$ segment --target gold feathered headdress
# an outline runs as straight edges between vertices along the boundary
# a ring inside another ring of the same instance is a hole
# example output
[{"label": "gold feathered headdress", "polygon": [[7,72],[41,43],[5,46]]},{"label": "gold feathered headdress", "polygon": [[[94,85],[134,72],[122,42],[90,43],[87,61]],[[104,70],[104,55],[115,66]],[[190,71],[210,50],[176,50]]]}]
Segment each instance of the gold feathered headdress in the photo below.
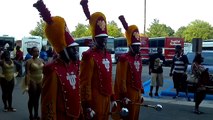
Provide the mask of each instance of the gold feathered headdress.
[{"label": "gold feathered headdress", "polygon": [[92,36],[93,38],[96,37],[108,36],[107,31],[107,27],[106,18],[104,14],[100,12],[96,12],[91,15],[90,16],[90,12],[88,8],[88,0],[82,0],[80,3],[82,6],[85,14],[87,18],[88,20],[89,18],[89,21],[91,29]]},{"label": "gold feathered headdress", "polygon": [[45,26],[45,34],[48,40],[55,50],[58,53],[64,49],[69,46],[74,46],[78,45],[78,44],[74,42],[74,38],[72,37],[64,19],[63,17],[57,16],[51,17],[50,11],[46,8],[46,5],[42,2],[44,1],[40,0],[33,4],[33,6],[39,11],[41,16],[46,23]]},{"label": "gold feathered headdress", "polygon": [[140,36],[139,31],[137,26],[135,25],[128,26],[128,25],[123,15],[121,15],[120,17],[119,15],[119,20],[120,20],[123,26],[126,31],[125,33],[127,41],[127,44],[128,46],[133,45],[141,45],[140,40]]}]

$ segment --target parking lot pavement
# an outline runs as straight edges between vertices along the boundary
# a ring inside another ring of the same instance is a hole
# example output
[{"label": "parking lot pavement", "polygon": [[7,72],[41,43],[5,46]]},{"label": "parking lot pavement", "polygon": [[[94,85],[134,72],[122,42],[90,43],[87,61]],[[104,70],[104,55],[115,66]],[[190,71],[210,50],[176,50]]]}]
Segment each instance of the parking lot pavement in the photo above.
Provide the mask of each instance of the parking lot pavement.
[{"label": "parking lot pavement", "polygon": [[[196,104],[192,101],[187,101],[184,97],[180,97],[176,99],[172,99],[172,97],[168,96],[152,97],[153,98],[146,96],[144,97],[145,101],[155,102],[156,104],[161,103],[173,104],[180,105],[193,106]],[[213,101],[211,100],[204,100],[200,105],[200,107],[213,108]]]},{"label": "parking lot pavement", "polygon": [[[179,93],[180,97],[176,99],[171,98],[176,94],[174,87],[173,89],[173,81],[171,80],[164,80],[164,85],[163,87],[159,89],[159,97],[155,97],[155,96],[151,98],[148,94],[149,94],[150,84],[150,80],[149,80],[145,82],[144,82],[143,86],[144,86],[145,95],[144,93],[143,95],[147,101],[160,102],[165,103],[180,104],[194,106],[194,102],[190,102],[188,102],[185,96],[185,93],[181,92]],[[208,107],[209,107],[213,108],[213,95],[207,95],[205,99],[202,103],[201,106]],[[193,101],[194,95],[193,93],[189,93],[189,97],[193,99],[191,100]]]},{"label": "parking lot pavement", "polygon": [[[163,73],[164,80],[163,87],[160,87],[159,89],[159,93],[160,97],[164,97],[173,98],[171,97],[175,96],[175,89],[173,87],[173,81],[171,77],[169,76],[170,68],[171,67],[163,67],[164,72]],[[150,83],[150,75],[148,73],[148,65],[143,65],[142,77],[144,90],[145,92],[144,97],[149,97]],[[212,100],[213,102],[213,95],[207,95],[205,99],[206,100]],[[116,64],[113,64],[113,80],[115,77]],[[180,93],[180,98],[185,98],[185,93],[181,92]],[[192,98],[194,97],[194,94],[193,93],[189,93],[189,97]]]},{"label": "parking lot pavement", "polygon": [[[156,103],[157,103],[161,104],[163,107],[162,111],[159,112],[151,108],[147,108],[141,107],[140,116],[139,120],[212,120],[213,118],[213,108],[208,106],[212,106],[212,104],[208,104],[207,108],[202,106],[207,105],[202,103],[201,102],[200,109],[203,113],[204,114],[194,114],[193,111],[194,107],[193,102],[188,102],[179,100],[175,101],[171,100],[172,101],[165,100],[167,101],[164,101],[160,99],[160,100],[156,101],[145,101],[145,103],[143,104],[156,105]],[[159,103],[158,101],[159,101],[161,102]]]}]

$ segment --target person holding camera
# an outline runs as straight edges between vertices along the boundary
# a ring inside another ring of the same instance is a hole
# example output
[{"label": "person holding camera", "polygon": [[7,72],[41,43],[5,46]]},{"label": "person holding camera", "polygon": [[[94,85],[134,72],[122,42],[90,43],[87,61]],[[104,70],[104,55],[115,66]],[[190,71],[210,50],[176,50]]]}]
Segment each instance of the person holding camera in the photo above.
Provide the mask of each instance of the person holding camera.
[{"label": "person holding camera", "polygon": [[149,96],[152,97],[153,95],[153,93],[152,92],[154,87],[156,87],[155,94],[155,96],[159,96],[158,91],[160,86],[163,86],[163,70],[162,65],[165,64],[165,58],[162,54],[162,48],[158,47],[157,49],[157,53],[154,54],[150,56],[149,63],[149,75],[151,75],[150,91]]}]

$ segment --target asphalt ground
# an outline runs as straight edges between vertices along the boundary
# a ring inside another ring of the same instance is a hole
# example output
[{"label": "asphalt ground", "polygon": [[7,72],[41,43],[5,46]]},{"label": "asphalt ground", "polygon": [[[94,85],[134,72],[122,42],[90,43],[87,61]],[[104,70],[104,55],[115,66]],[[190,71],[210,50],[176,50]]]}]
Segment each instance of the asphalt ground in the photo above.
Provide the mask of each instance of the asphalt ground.
[{"label": "asphalt ground", "polygon": [[[161,89],[160,87],[159,97],[152,97],[152,98],[148,96],[149,91],[149,87],[150,77],[148,74],[148,66],[144,64],[143,69],[142,77],[143,81],[143,85],[145,89],[145,94],[143,95],[145,100],[144,104],[148,104],[153,105],[160,104],[163,106],[163,110],[160,112],[155,111],[153,108],[146,108],[141,106],[140,116],[140,120],[193,120],[212,120],[213,118],[213,100],[209,99],[207,99],[208,97],[202,102],[199,109],[205,113],[201,115],[197,115],[192,112],[194,108],[194,104],[193,99],[190,102],[185,99],[184,93],[181,93],[180,97],[176,99],[172,99],[172,97],[175,92],[171,78],[169,76],[169,72],[170,68],[168,67],[164,67],[164,85]],[[28,120],[29,114],[28,115],[27,103],[28,101],[28,97],[27,93],[23,94],[21,88],[22,78],[16,78],[16,83],[13,94],[13,107],[17,109],[17,112],[3,112],[3,104],[1,99],[0,102],[0,120]],[[115,77],[115,65],[113,65],[113,77]],[[0,95],[2,95],[1,90],[0,91]],[[193,95],[189,95],[191,96],[192,99]],[[212,97],[211,95],[210,98]]]},{"label": "asphalt ground", "polygon": [[145,103],[143,104],[155,104],[157,103],[162,105],[163,107],[162,111],[159,112],[154,110],[153,108],[147,108],[141,107],[139,120],[212,120],[213,118],[213,107],[212,103],[206,103],[206,101],[202,102],[200,106],[200,111],[204,112],[202,113],[204,114],[197,114],[193,113],[194,106],[194,102],[189,102],[184,99],[180,99],[174,100],[170,98],[161,99],[163,98],[158,99],[154,98],[154,99],[145,98]]},{"label": "asphalt ground", "polygon": [[[161,95],[160,97],[154,97],[150,98],[149,96],[144,95],[145,102],[143,103],[146,104],[153,105],[160,104],[163,106],[163,110],[159,112],[155,110],[152,108],[143,107],[141,106],[140,116],[139,120],[212,120],[213,118],[213,101],[211,100],[205,100],[201,103],[200,108],[200,110],[205,113],[204,114],[198,115],[193,113],[192,111],[194,107],[194,103],[193,101],[189,102],[183,97],[177,98],[179,99],[174,99],[173,100],[171,96],[165,96]],[[27,107],[28,97],[27,93],[23,94],[21,88],[21,79],[17,79],[16,85],[14,89],[13,96],[13,107],[17,109],[17,112],[3,112],[3,104],[1,99],[0,101],[0,120],[28,120],[29,115],[28,112]],[[0,94],[1,96],[1,92],[0,90]]]},{"label": "asphalt ground", "polygon": [[[171,77],[169,75],[170,71],[170,67],[163,67],[163,79],[164,77],[163,83],[163,87],[160,87],[159,90],[159,94],[160,98],[165,97],[171,97],[171,98],[176,95],[176,92],[173,86],[173,81]],[[148,96],[150,89],[150,78],[151,78],[149,74],[148,73],[148,65],[143,65],[142,76],[143,85],[145,93],[145,94],[142,95],[145,97],[149,97],[149,94]],[[207,94],[205,100],[212,100],[213,102],[213,95],[208,94],[208,96]],[[116,64],[114,64],[113,67],[113,79],[115,78],[116,66]],[[180,92],[178,97],[185,98],[185,94],[184,92]],[[193,99],[194,97],[194,93],[189,93],[189,97]],[[153,94],[155,91],[155,87],[153,90]]]}]

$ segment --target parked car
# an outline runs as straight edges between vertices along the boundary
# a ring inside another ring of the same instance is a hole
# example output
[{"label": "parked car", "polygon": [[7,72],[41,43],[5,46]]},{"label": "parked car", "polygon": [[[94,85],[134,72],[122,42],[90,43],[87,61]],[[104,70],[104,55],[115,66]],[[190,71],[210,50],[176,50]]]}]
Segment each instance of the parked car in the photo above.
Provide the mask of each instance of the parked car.
[{"label": "parked car", "polygon": [[117,47],[115,50],[115,56],[116,64],[118,60],[120,55],[121,55],[128,52],[129,50],[129,48],[127,47]]},{"label": "parked car", "polygon": [[[213,51],[202,51],[202,54],[201,52],[203,59],[204,57],[204,62],[201,64],[204,65],[205,68],[208,68],[208,71],[210,75],[210,81],[208,86],[212,86],[213,87],[213,78],[212,80],[213,72]],[[195,53],[193,52],[188,52],[187,55],[189,62],[187,70],[187,75],[189,78],[192,72],[191,69],[191,66],[193,62],[195,55]],[[194,85],[189,84],[189,91],[192,91],[193,90],[192,86]],[[206,93],[208,93],[213,94],[213,90],[212,88],[212,91]]]},{"label": "parked car", "polygon": [[[204,51],[201,53],[203,58],[204,58],[204,62],[201,64],[204,65],[205,68],[208,68],[210,74],[213,75],[213,51]],[[188,52],[187,56],[189,61],[189,64],[187,69],[187,73],[191,73],[191,65],[193,62],[194,56],[195,58],[195,53],[193,52]]]}]

